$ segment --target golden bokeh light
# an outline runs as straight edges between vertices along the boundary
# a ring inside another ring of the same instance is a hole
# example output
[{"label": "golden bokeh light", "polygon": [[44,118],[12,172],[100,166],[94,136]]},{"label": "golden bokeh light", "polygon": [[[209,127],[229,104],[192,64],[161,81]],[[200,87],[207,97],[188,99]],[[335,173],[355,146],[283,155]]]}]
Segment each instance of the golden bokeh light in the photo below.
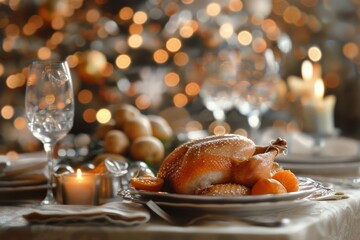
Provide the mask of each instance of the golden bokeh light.
[{"label": "golden bokeh light", "polygon": [[143,25],[141,25],[133,23],[133,25],[132,23],[129,27],[129,31],[130,35],[137,34],[141,34],[143,31]]},{"label": "golden bokeh light", "polygon": [[26,78],[24,74],[23,73],[19,73],[17,74],[9,75],[6,80],[6,86],[11,89],[13,89],[24,86],[26,82]]},{"label": "golden bokeh light", "polygon": [[143,41],[142,37],[140,35],[134,34],[132,35],[130,35],[128,39],[128,45],[132,48],[138,48],[142,45]]},{"label": "golden bokeh light", "polygon": [[188,97],[184,94],[183,93],[180,93],[176,94],[173,98],[173,102],[176,107],[181,108],[187,105],[188,101]]},{"label": "golden bokeh light", "polygon": [[91,102],[93,98],[93,94],[90,90],[86,89],[82,89],[84,90],[79,91],[78,95],[78,99],[80,103],[85,104],[87,104]]},{"label": "golden bokeh light", "polygon": [[214,17],[219,15],[221,11],[221,7],[220,4],[213,2],[214,3],[209,3],[206,8],[206,12],[208,16]]},{"label": "golden bokeh light", "polygon": [[63,101],[59,101],[56,105],[58,109],[64,109],[66,105],[65,104]]},{"label": "golden bokeh light", "polygon": [[169,60],[169,55],[166,50],[161,49],[156,50],[153,54],[153,58],[156,63],[161,64],[167,62],[168,58]]},{"label": "golden bokeh light", "polygon": [[103,52],[95,50],[90,50],[92,51],[87,52],[86,56],[86,60],[85,71],[89,74],[97,75],[98,74],[102,72],[105,68],[107,64],[107,60],[106,57]]},{"label": "golden bokeh light", "polygon": [[89,108],[85,110],[82,115],[84,121],[88,123],[94,123],[96,120],[96,115],[97,113],[95,109]]},{"label": "golden bokeh light", "polygon": [[95,22],[99,21],[101,15],[99,11],[100,10],[95,9],[91,9],[87,11],[86,16],[86,20],[91,23],[97,23]]},{"label": "golden bokeh light", "polygon": [[178,85],[180,81],[180,76],[176,73],[174,72],[171,72],[167,73],[164,77],[164,81],[166,86],[170,87],[174,87]]},{"label": "golden bokeh light", "polygon": [[47,94],[45,97],[45,103],[48,105],[54,104],[55,100],[55,98],[54,94]]},{"label": "golden bokeh light", "polygon": [[59,31],[56,32],[51,36],[50,40],[52,44],[57,45],[61,43],[64,39],[65,38],[64,33],[63,33]]},{"label": "golden bokeh light", "polygon": [[164,8],[165,15],[170,16],[171,16],[178,12],[180,8],[178,4],[175,2],[171,1],[167,3]]},{"label": "golden bokeh light", "polygon": [[5,119],[11,119],[14,115],[15,111],[13,107],[9,105],[4,105],[6,106],[2,107],[1,112],[1,116]]},{"label": "golden bokeh light", "polygon": [[203,124],[202,126],[201,122],[197,121],[189,121],[187,124],[186,122],[185,129],[187,132],[198,131],[203,129]]},{"label": "golden bokeh light", "polygon": [[0,75],[1,77],[4,73],[5,69],[3,64],[1,62],[0,65]]},{"label": "golden bokeh light", "polygon": [[26,128],[26,121],[24,117],[17,117],[14,121],[14,127],[18,130],[22,130]]},{"label": "golden bokeh light", "polygon": [[107,123],[111,120],[112,116],[112,115],[109,109],[103,108],[101,109],[99,109],[96,114],[96,119],[99,123],[103,124]]},{"label": "golden bokeh light", "polygon": [[215,128],[214,126],[213,133],[216,135],[220,135],[228,133],[226,132],[226,128],[223,126],[216,126]]},{"label": "golden bokeh light", "polygon": [[19,36],[20,32],[19,26],[15,24],[8,24],[10,25],[6,26],[5,31],[6,36],[10,37],[14,37]]},{"label": "golden bokeh light", "polygon": [[131,64],[131,58],[126,54],[122,54],[117,57],[115,62],[117,67],[120,69],[127,69]]},{"label": "golden bokeh light", "polygon": [[35,33],[37,29],[34,23],[30,22],[28,23],[27,23],[24,25],[22,30],[24,34],[25,35],[29,36],[34,34]]},{"label": "golden bokeh light", "polygon": [[2,47],[5,52],[9,52],[12,51],[15,44],[15,40],[14,42],[12,38],[6,38],[4,39],[3,40]]},{"label": "golden bokeh light", "polygon": [[341,79],[339,73],[335,72],[336,71],[332,71],[328,73],[324,76],[324,83],[326,87],[326,88],[330,88],[333,89],[339,87]]},{"label": "golden bokeh light", "polygon": [[314,46],[308,49],[308,53],[307,53],[310,59],[311,60],[315,62],[316,62],[320,61],[322,57],[322,53],[320,49],[318,47]]},{"label": "golden bokeh light", "polygon": [[240,32],[239,32],[237,37],[238,41],[241,45],[247,46],[247,45],[251,44],[253,38],[251,33],[248,31],[244,30]]},{"label": "golden bokeh light", "polygon": [[67,57],[66,60],[68,64],[69,68],[75,68],[79,63],[79,59],[77,55],[71,55]]},{"label": "golden bokeh light", "polygon": [[232,36],[234,32],[233,25],[229,23],[225,23],[221,25],[219,31],[220,36],[225,39],[229,39]]},{"label": "golden bokeh light", "polygon": [[119,14],[118,14],[120,19],[126,21],[126,20],[130,20],[133,16],[134,13],[132,8],[128,7],[122,7],[124,8],[120,9]]},{"label": "golden bokeh light", "polygon": [[353,42],[349,42],[344,45],[342,50],[344,55],[348,58],[352,59],[358,56],[359,54],[359,47]]},{"label": "golden bokeh light", "polygon": [[51,24],[52,28],[56,30],[60,30],[60,29],[64,28],[65,24],[65,19],[61,16],[57,16],[53,18],[51,22]]},{"label": "golden bokeh light", "polygon": [[39,59],[45,60],[50,58],[52,53],[51,54],[51,50],[47,47],[42,47],[38,50],[37,54]]},{"label": "golden bokeh light", "polygon": [[30,23],[34,24],[34,26],[36,29],[40,28],[44,25],[44,21],[42,17],[38,15],[33,15],[29,18],[28,23]]},{"label": "golden bokeh light", "polygon": [[260,38],[255,38],[252,43],[252,49],[257,53],[263,53],[267,48],[267,44],[265,40],[266,39]]},{"label": "golden bokeh light", "polygon": [[278,30],[277,25],[275,21],[271,19],[267,19],[263,21],[261,26],[264,31],[268,34],[276,32]]},{"label": "golden bokeh light", "polygon": [[247,137],[248,135],[248,133],[246,129],[240,128],[238,130],[237,128],[234,132],[234,134],[236,134]]},{"label": "golden bokeh light", "polygon": [[176,52],[180,49],[182,45],[181,41],[177,38],[171,38],[166,41],[166,47],[168,51],[172,52]]},{"label": "golden bokeh light", "polygon": [[185,93],[190,96],[195,96],[199,94],[200,90],[200,85],[198,83],[194,82],[192,82],[188,83],[185,87]]},{"label": "golden bokeh light", "polygon": [[110,77],[113,73],[114,72],[114,68],[112,64],[111,63],[107,63],[105,67],[102,72],[101,71],[102,76],[106,77]]},{"label": "golden bokeh light", "polygon": [[133,19],[134,23],[139,24],[143,24],[147,21],[148,17],[146,12],[142,11],[140,11],[136,12],[133,16]]},{"label": "golden bokeh light", "polygon": [[240,12],[243,8],[243,2],[240,0],[230,0],[229,3],[229,5],[228,6],[230,11],[236,12]]},{"label": "golden bokeh light", "polygon": [[214,133],[212,134],[219,135],[229,133],[230,133],[231,129],[230,125],[228,123],[224,122],[213,121],[209,126],[209,132]]},{"label": "golden bokeh light", "polygon": [[174,60],[174,64],[177,66],[185,66],[189,61],[189,56],[184,52],[179,52],[175,54],[173,60]]},{"label": "golden bokeh light", "polygon": [[289,6],[285,9],[284,16],[284,20],[288,23],[296,24],[301,18],[302,17],[301,12],[296,6]]},{"label": "golden bokeh light", "polygon": [[150,107],[151,103],[151,101],[149,97],[143,94],[142,94],[135,99],[135,104],[138,109],[143,110],[144,110]]},{"label": "golden bokeh light", "polygon": [[190,38],[194,33],[194,31],[192,27],[188,25],[185,25],[181,27],[179,31],[180,36],[184,38]]}]

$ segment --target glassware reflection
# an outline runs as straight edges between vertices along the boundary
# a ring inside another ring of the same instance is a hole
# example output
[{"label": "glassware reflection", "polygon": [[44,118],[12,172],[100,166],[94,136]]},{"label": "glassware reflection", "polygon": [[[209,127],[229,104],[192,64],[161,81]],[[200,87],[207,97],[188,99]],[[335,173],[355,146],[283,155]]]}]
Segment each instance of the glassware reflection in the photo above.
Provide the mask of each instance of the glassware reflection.
[{"label": "glassware reflection", "polygon": [[200,96],[206,108],[213,113],[213,116],[216,122],[220,124],[226,120],[226,112],[233,108],[233,104],[235,99],[235,95],[233,89],[234,85],[236,82],[236,55],[227,49],[222,49],[218,51],[206,54],[203,58],[201,62],[203,69],[203,76],[200,94]]},{"label": "glassware reflection", "polygon": [[238,111],[247,117],[250,128],[250,137],[254,139],[258,138],[258,130],[261,125],[261,117],[270,107],[276,101],[277,93],[276,86],[279,79],[276,68],[276,63],[271,49],[267,49],[264,53],[259,53],[252,51],[245,51],[240,53],[240,61],[238,67],[238,76],[235,91],[237,95],[235,106]]}]

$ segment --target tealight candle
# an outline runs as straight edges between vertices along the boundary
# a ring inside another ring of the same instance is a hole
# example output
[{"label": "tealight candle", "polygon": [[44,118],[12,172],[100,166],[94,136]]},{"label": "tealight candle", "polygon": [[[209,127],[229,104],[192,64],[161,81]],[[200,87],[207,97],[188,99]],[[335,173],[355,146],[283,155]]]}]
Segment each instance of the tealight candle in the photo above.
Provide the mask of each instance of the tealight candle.
[{"label": "tealight candle", "polygon": [[302,102],[303,106],[304,131],[317,134],[332,134],[335,132],[334,121],[334,108],[336,100],[335,96],[331,95],[324,97],[324,85],[322,79],[316,79],[314,86],[314,98],[310,99],[307,99]]},{"label": "tealight candle", "polygon": [[85,205],[94,205],[98,203],[98,192],[100,180],[98,176],[94,174],[90,174],[82,173],[79,168],[75,174],[67,174],[62,176],[62,180],[61,182],[62,186],[63,202],[64,204]]}]

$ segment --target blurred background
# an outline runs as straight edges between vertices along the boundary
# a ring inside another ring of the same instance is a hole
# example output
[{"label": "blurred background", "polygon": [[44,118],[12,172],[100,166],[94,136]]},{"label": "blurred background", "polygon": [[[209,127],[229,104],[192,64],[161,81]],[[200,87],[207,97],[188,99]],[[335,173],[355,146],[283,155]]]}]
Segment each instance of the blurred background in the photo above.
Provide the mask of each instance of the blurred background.
[{"label": "blurred background", "polygon": [[[222,0],[218,1],[202,0],[129,0],[125,1],[109,0],[0,0],[0,153],[36,151],[42,148],[27,129],[24,114],[24,96],[28,66],[33,59],[66,59],[71,70],[76,98],[76,113],[72,134],[82,133],[93,134],[98,125],[108,123],[112,118],[112,108],[118,104],[127,103],[134,105],[145,114],[158,114],[166,118],[176,134],[204,129],[214,133],[230,132],[245,132],[254,126],[262,129],[272,126],[301,129],[303,125],[297,118],[296,97],[289,87],[289,77],[305,78],[302,68],[304,62],[311,62],[313,75],[324,80],[324,96],[333,95],[337,98],[333,109],[335,127],[346,136],[360,139],[360,0]],[[218,61],[223,51],[230,50],[249,52],[266,55],[266,61],[271,63],[272,78],[277,80],[266,86],[267,93],[260,98],[261,105],[257,112],[261,120],[261,125],[251,120],[249,97],[246,104],[241,100],[242,90],[232,77],[230,69],[216,69],[223,64],[215,62],[208,56],[214,53]],[[232,79],[223,86],[213,86],[205,81],[210,74],[221,74]],[[271,99],[261,100],[271,95]],[[216,92],[224,87],[224,91]]]}]

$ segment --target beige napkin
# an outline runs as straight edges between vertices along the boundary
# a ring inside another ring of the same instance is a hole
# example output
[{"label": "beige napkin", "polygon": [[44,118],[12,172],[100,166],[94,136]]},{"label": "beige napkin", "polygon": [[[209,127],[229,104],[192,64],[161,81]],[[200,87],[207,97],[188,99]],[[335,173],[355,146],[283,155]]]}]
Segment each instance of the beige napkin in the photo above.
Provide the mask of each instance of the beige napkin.
[{"label": "beige napkin", "polygon": [[20,154],[18,158],[14,159],[10,159],[5,156],[0,156],[0,160],[8,163],[6,167],[2,170],[0,176],[0,187],[16,187],[21,186],[36,185],[46,183],[47,179],[43,171],[46,166],[46,159],[44,153],[33,153],[29,154]]},{"label": "beige napkin", "polygon": [[30,223],[56,223],[65,224],[69,223],[102,225],[107,224],[112,224],[130,226],[145,223],[150,220],[150,212],[142,205],[126,201],[120,202],[110,202],[103,205],[97,206],[71,205],[58,205],[42,206],[27,214],[22,216]]}]

